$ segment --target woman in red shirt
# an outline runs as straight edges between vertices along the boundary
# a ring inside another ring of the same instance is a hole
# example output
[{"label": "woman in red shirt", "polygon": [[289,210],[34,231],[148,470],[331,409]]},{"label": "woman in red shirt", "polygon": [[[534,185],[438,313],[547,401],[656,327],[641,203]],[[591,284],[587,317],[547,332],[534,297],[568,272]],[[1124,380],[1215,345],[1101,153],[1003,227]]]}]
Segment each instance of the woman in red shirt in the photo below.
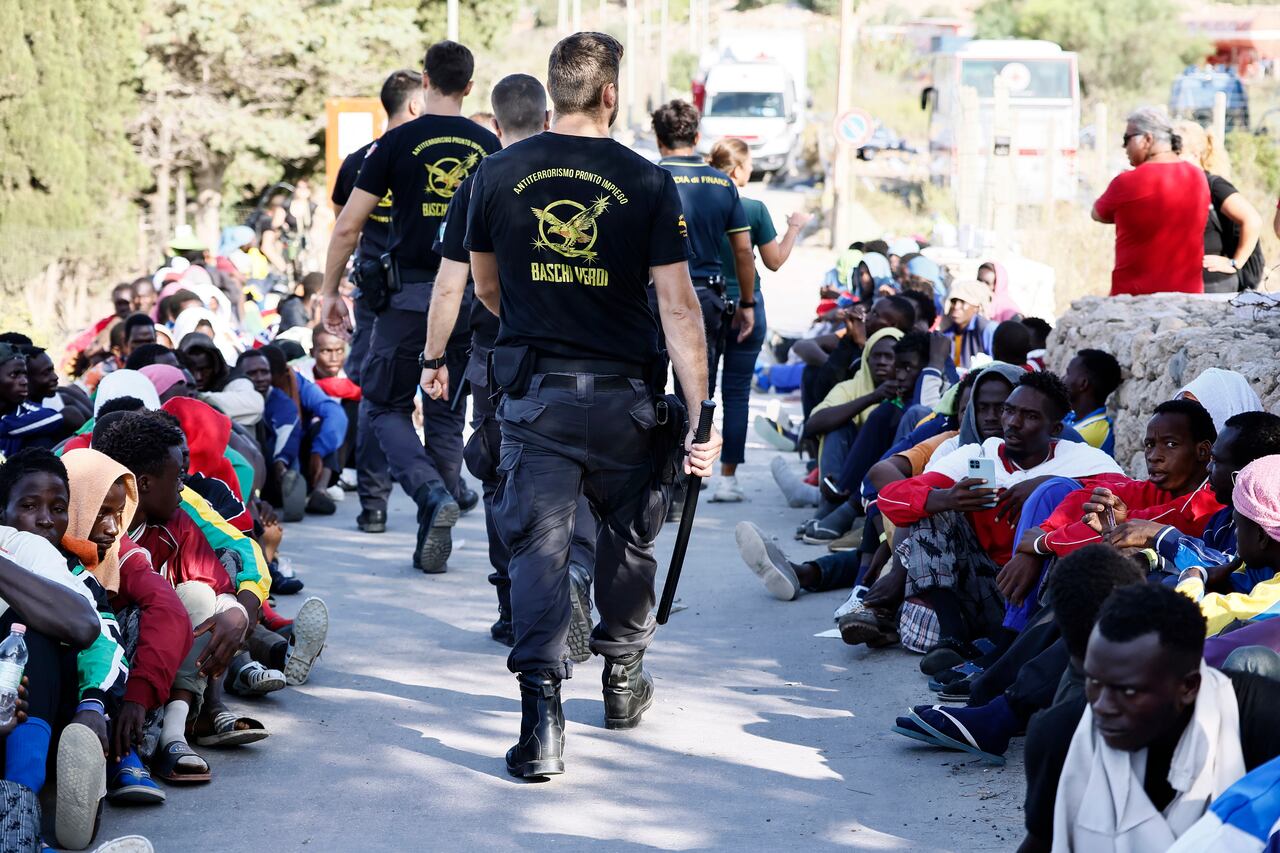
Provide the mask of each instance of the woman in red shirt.
[{"label": "woman in red shirt", "polygon": [[1178,158],[1181,141],[1162,112],[1146,106],[1129,115],[1123,139],[1126,153],[1133,169],[1116,176],[1094,206],[1092,216],[1096,221],[1116,225],[1116,246],[1111,295],[1169,292],[1203,293],[1203,237],[1210,201],[1208,184],[1201,169]]}]

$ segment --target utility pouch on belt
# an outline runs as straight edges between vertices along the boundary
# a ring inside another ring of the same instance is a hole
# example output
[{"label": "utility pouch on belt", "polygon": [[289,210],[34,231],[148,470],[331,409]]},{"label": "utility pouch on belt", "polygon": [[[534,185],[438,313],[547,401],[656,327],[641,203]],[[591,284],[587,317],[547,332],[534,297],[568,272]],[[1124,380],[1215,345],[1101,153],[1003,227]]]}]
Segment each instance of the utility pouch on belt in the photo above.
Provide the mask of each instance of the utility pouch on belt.
[{"label": "utility pouch on belt", "polygon": [[651,445],[653,457],[654,485],[673,485],[683,469],[684,446],[689,430],[687,409],[683,401],[676,395],[664,394],[655,399],[655,410],[657,422]]},{"label": "utility pouch on belt", "polygon": [[380,256],[379,260],[383,269],[386,283],[387,291],[389,295],[398,293],[402,290],[402,285],[399,266],[393,254],[389,252]]},{"label": "utility pouch on belt", "polygon": [[497,346],[489,353],[489,376],[491,392],[495,395],[500,393],[515,398],[523,397],[529,387],[535,361],[534,354],[526,344],[525,346]]},{"label": "utility pouch on belt", "polygon": [[390,293],[387,286],[386,273],[382,260],[365,259],[357,262],[353,269],[353,277],[355,282],[360,289],[360,297],[371,310],[378,314],[389,305]]}]

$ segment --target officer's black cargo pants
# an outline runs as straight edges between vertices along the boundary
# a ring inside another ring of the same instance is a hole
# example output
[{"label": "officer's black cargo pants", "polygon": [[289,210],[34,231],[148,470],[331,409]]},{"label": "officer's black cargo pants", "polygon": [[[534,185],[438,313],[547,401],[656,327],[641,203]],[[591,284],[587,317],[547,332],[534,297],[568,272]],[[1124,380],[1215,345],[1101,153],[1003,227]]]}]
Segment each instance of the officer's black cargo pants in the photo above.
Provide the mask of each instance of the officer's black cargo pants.
[{"label": "officer's black cargo pants", "polygon": [[[493,505],[494,495],[500,481],[498,466],[500,460],[501,430],[494,401],[490,399],[487,375],[487,352],[474,347],[466,375],[471,385],[472,415],[471,426],[473,431],[464,449],[466,468],[481,482],[490,560],[493,571],[487,579],[495,587],[501,611],[510,612],[509,551],[500,534]],[[588,578],[593,572],[597,525],[585,497],[580,499],[575,516],[569,562],[585,568]]]},{"label": "officer's black cargo pants", "polygon": [[449,401],[423,399],[424,445],[412,421],[421,372],[418,361],[426,339],[427,308],[433,283],[405,283],[403,292],[394,296],[391,305],[376,316],[368,355],[361,371],[362,391],[372,427],[394,478],[409,496],[420,501],[429,484],[439,482],[456,497],[462,464],[463,436],[466,408],[464,400],[453,406],[468,360],[470,336],[467,327],[469,301],[465,301],[445,355],[450,378]]},{"label": "officer's black cargo pants", "polygon": [[584,495],[599,523],[595,562],[595,597],[599,618],[590,642],[593,652],[613,658],[646,648],[655,628],[649,613],[655,601],[653,543],[665,517],[664,493],[654,489],[650,449],[656,420],[653,397],[645,384],[637,380],[588,374],[535,374],[524,397],[505,399],[499,409],[502,431],[499,485],[493,499],[498,531],[510,550],[509,568],[515,644],[507,663],[512,672],[548,671],[567,678],[572,665],[564,658],[570,618],[568,563],[579,496]]}]

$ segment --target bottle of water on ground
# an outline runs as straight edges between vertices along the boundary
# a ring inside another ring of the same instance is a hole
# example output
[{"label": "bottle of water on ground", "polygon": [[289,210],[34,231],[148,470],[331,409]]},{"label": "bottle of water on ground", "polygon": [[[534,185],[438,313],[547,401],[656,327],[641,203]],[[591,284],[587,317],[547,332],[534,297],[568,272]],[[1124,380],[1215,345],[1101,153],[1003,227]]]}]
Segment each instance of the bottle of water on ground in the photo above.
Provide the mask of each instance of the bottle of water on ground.
[{"label": "bottle of water on ground", "polygon": [[26,627],[21,624],[13,624],[9,637],[0,644],[0,726],[8,725],[15,713],[19,687],[28,658],[28,654],[24,638]]}]

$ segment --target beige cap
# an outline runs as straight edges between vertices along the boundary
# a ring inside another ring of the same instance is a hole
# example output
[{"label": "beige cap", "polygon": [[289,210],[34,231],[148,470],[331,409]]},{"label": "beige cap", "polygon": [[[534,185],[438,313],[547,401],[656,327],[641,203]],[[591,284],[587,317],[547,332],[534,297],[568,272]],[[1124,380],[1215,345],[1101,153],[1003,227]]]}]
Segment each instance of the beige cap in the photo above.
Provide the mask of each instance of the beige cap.
[{"label": "beige cap", "polygon": [[947,302],[957,299],[969,304],[981,307],[986,305],[990,302],[992,295],[990,288],[984,283],[978,280],[962,280],[954,282],[947,296]]}]

